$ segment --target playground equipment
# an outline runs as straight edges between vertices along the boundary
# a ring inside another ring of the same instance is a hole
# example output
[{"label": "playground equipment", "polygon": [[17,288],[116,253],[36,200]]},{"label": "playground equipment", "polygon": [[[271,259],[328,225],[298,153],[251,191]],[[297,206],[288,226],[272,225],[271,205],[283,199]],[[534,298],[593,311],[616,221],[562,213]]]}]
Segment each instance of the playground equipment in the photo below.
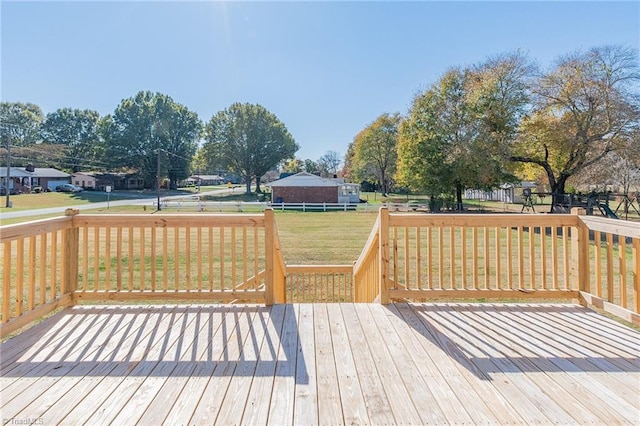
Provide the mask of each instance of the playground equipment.
[{"label": "playground equipment", "polygon": [[521,212],[521,213],[525,211],[526,209],[527,213],[530,210],[535,213],[535,210],[533,202],[532,193],[530,188],[524,188],[523,191],[523,206]]},{"label": "playground equipment", "polygon": [[615,213],[617,214],[621,207],[623,206],[623,212],[625,220],[627,220],[630,209],[633,209],[640,217],[640,193],[636,193],[629,197],[629,194],[624,194],[623,198],[620,202],[616,208]]}]

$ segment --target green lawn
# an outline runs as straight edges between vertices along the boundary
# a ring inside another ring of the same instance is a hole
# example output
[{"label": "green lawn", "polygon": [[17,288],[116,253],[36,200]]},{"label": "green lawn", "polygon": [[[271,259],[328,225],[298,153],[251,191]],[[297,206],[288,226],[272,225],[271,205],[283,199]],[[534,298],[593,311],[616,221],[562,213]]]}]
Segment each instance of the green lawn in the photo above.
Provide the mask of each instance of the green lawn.
[{"label": "green lawn", "polygon": [[357,260],[365,244],[377,217],[377,213],[331,212],[309,212],[305,213],[287,211],[275,213],[277,226],[284,258],[288,264],[350,264]]}]

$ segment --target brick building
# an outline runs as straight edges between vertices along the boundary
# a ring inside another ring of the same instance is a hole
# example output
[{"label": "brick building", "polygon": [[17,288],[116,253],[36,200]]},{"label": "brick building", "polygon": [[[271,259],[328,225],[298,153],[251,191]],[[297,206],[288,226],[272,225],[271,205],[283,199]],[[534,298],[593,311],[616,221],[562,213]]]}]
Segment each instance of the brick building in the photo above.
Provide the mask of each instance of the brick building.
[{"label": "brick building", "polygon": [[267,184],[266,186],[271,188],[272,194],[272,202],[277,203],[337,203],[340,183],[304,172],[302,172]]}]

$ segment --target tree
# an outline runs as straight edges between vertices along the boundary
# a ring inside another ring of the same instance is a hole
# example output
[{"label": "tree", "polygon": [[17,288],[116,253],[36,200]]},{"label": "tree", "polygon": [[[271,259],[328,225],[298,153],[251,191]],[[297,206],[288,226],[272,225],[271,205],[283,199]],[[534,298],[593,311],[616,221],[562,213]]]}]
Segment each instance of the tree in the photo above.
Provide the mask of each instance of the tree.
[{"label": "tree", "polygon": [[579,52],[560,58],[549,72],[542,74],[532,86],[534,111],[523,123],[520,136],[511,145],[511,161],[534,164],[543,168],[547,176],[552,193],[552,212],[559,196],[564,193],[567,180],[572,176],[602,160],[605,156],[623,146],[638,128],[640,113],[637,93],[633,93],[633,87],[639,79],[637,53],[631,49],[614,46],[595,47],[584,53]]},{"label": "tree", "polygon": [[365,128],[354,139],[353,148],[352,168],[351,172],[359,181],[370,180],[378,180],[382,193],[387,193],[390,189],[393,177],[396,171],[397,161],[398,128],[402,120],[401,114],[383,114]]},{"label": "tree", "polygon": [[318,163],[310,159],[305,159],[302,167],[305,172],[312,174],[320,174],[320,169]]},{"label": "tree", "polygon": [[319,172],[322,177],[334,177],[338,171],[340,165],[342,161],[339,154],[335,151],[329,150],[323,155],[319,158],[316,164]]},{"label": "tree", "polygon": [[284,161],[283,170],[286,173],[298,173],[302,171],[303,164],[302,160],[295,158]]},{"label": "tree", "polygon": [[398,151],[400,159],[398,177],[401,183],[411,188],[426,190],[433,198],[443,194],[455,194],[456,210],[462,210],[462,193],[465,188],[490,188],[513,178],[507,167],[504,154],[505,144],[515,137],[520,117],[524,112],[527,99],[524,78],[527,72],[526,59],[517,53],[497,57],[470,69],[451,69],[436,83],[423,94],[416,97],[406,122],[401,127]]},{"label": "tree", "polygon": [[65,163],[74,173],[84,168],[94,160],[95,156],[95,149],[98,143],[98,124],[100,117],[96,111],[64,108],[48,114],[41,126],[41,135],[43,142],[65,146],[63,153]]},{"label": "tree", "polygon": [[177,187],[177,181],[188,176],[191,159],[196,152],[202,124],[195,114],[166,95],[146,91],[140,92],[134,97],[123,100],[111,116],[104,117],[99,126],[103,137],[104,161],[110,161],[114,167],[126,167],[134,169],[143,177],[146,188],[153,188],[157,183],[158,153],[160,153],[161,176],[169,176],[171,188]]},{"label": "tree", "polygon": [[44,117],[43,113],[39,106],[31,103],[7,102],[0,102],[0,131],[2,135],[3,145],[6,145],[6,140],[10,135],[12,146],[25,146],[34,144],[40,141],[39,129]]},{"label": "tree", "polygon": [[276,116],[260,105],[235,103],[226,109],[215,114],[207,124],[205,130],[205,142],[203,147],[208,163],[216,168],[224,168],[245,178],[247,195],[251,193],[251,182],[255,177],[256,183],[256,191],[260,193],[260,177],[286,159],[294,157],[295,153],[299,148],[285,126]]}]

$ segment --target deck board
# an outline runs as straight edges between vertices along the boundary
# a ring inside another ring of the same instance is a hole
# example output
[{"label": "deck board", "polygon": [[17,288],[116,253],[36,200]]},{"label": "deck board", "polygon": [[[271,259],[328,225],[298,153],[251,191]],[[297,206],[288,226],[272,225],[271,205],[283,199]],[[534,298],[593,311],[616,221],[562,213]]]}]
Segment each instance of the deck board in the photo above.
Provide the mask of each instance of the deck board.
[{"label": "deck board", "polygon": [[576,305],[440,303],[436,304],[315,304],[262,306],[235,305],[76,306],[60,312],[27,331],[0,344],[0,408],[5,425],[25,419],[42,419],[43,424],[303,424],[441,424],[445,423],[538,424],[640,424],[640,332]]}]

